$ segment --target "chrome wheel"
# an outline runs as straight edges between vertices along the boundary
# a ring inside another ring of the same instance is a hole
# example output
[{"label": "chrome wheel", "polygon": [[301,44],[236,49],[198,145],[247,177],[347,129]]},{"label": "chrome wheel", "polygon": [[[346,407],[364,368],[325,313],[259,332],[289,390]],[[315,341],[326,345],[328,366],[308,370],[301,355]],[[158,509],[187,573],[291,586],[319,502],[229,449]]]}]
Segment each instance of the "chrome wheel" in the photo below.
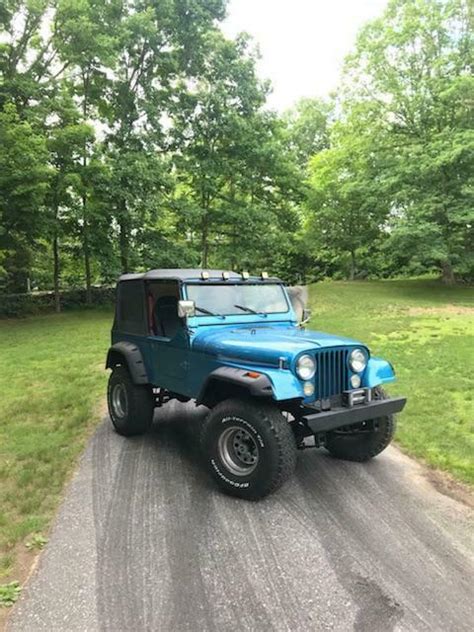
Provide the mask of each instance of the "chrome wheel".
[{"label": "chrome wheel", "polygon": [[259,452],[257,444],[251,435],[244,429],[238,426],[233,426],[223,431],[218,440],[218,454],[222,462],[231,473],[237,476],[246,476],[253,472],[257,466],[259,458]]},{"label": "chrome wheel", "polygon": [[125,386],[121,382],[114,385],[112,392],[112,404],[114,412],[117,417],[122,418],[126,417],[128,411],[128,407],[127,394]]}]

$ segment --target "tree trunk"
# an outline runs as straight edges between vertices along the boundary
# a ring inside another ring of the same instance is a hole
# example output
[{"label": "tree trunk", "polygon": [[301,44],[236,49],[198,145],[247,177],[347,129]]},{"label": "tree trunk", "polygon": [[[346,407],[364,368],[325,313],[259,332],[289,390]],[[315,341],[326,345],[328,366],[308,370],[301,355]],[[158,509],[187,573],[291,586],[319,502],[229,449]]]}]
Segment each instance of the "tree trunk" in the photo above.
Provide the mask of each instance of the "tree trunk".
[{"label": "tree trunk", "polygon": [[237,250],[238,252],[237,243],[237,231],[238,229],[236,225],[234,225],[232,234],[231,235],[231,254],[230,261],[231,265],[230,269],[234,271],[241,271],[241,266],[239,266],[239,262],[237,256]]},{"label": "tree trunk", "polygon": [[57,183],[54,191],[53,206],[54,216],[53,214],[54,222],[54,228],[52,248],[53,248],[53,278],[54,300],[55,312],[59,314],[61,310],[60,297],[60,291],[59,287],[60,281],[60,266],[59,243],[58,228],[59,212],[59,208],[57,192],[58,188],[58,183]]},{"label": "tree trunk", "polygon": [[306,258],[304,258],[301,270],[300,272],[301,284],[305,286],[307,283],[307,267],[308,269]]},{"label": "tree trunk", "polygon": [[350,253],[351,257],[350,270],[349,280],[353,281],[355,279],[356,269],[356,260],[355,251],[351,250]]},{"label": "tree trunk", "polygon": [[208,238],[208,231],[209,227],[208,222],[208,216],[207,210],[202,219],[202,229],[201,246],[202,258],[201,262],[202,268],[207,268],[208,264],[209,249]]},{"label": "tree trunk", "polygon": [[[89,240],[89,227],[86,220],[84,212],[83,239],[83,244],[84,262],[85,270],[86,292],[86,305],[92,305],[91,279],[90,251]],[[84,210],[86,201],[83,197]]]},{"label": "tree trunk", "polygon": [[[231,255],[230,259],[231,267],[230,269],[234,271],[242,270],[237,257],[237,247],[238,227],[237,223],[233,223],[232,227],[231,240]],[[230,202],[232,207],[235,207],[235,184],[233,179],[231,179],[230,184]]]},{"label": "tree trunk", "polygon": [[[89,228],[87,220],[87,194],[85,191],[82,196],[83,224],[83,245],[86,288],[86,305],[92,305],[91,280],[90,253],[89,236]],[[88,73],[84,71],[82,73],[84,95],[83,102],[83,122],[86,123],[88,116],[88,98],[89,94],[90,78]],[[85,141],[84,143],[82,161],[82,165],[84,169],[84,175],[87,164],[87,145]]]},{"label": "tree trunk", "polygon": [[61,310],[60,297],[59,283],[60,277],[60,271],[59,248],[59,242],[57,233],[55,233],[53,240],[53,262],[54,270],[53,268],[54,291],[54,298],[55,312],[59,314]]},{"label": "tree trunk", "polygon": [[447,285],[455,285],[455,278],[453,269],[450,260],[441,261],[442,279],[443,283]]},{"label": "tree trunk", "polygon": [[129,235],[126,224],[125,220],[122,214],[122,219],[119,224],[120,231],[119,238],[120,257],[121,261],[121,267],[122,273],[129,272]]}]

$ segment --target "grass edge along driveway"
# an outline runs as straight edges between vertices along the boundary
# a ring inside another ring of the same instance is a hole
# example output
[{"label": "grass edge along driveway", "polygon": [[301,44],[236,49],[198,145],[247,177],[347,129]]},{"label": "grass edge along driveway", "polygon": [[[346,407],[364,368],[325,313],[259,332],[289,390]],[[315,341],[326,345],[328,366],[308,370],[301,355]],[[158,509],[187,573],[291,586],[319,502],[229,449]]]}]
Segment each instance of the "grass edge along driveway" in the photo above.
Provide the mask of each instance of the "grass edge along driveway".
[{"label": "grass edge along driveway", "polygon": [[0,389],[2,396],[0,403],[0,584],[7,581],[19,552],[23,558],[26,544],[32,541],[33,535],[46,532],[59,503],[65,483],[73,472],[87,439],[100,419],[100,406],[105,390],[107,376],[104,370],[105,355],[109,344],[112,310],[82,310],[58,315],[54,314],[31,317],[25,319],[0,321]]}]

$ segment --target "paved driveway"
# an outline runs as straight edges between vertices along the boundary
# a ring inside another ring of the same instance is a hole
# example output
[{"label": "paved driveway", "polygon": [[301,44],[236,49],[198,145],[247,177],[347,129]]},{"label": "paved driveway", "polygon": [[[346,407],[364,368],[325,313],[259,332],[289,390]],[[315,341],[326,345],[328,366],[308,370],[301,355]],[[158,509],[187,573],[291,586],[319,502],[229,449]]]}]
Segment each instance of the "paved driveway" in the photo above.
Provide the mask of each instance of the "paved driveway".
[{"label": "paved driveway", "polygon": [[436,492],[423,477],[422,468],[392,448],[367,465],[332,460],[324,451],[310,450],[300,453],[296,476],[279,493],[261,502],[251,503],[226,497],[214,489],[200,465],[194,441],[204,410],[172,402],[156,416],[161,420],[145,438],[125,439],[114,433],[108,420],[100,425],[71,484],[41,562],[11,618],[10,629],[15,632],[94,630],[127,631],[327,630],[377,632],[393,630],[459,631],[472,629],[474,596],[470,512],[465,506]]}]

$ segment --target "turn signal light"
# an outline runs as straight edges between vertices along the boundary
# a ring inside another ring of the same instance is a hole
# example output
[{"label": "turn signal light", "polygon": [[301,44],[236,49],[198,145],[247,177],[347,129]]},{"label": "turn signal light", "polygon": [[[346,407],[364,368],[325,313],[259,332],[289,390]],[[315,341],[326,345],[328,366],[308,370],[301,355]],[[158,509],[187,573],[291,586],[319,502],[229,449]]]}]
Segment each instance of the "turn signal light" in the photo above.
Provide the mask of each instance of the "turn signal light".
[{"label": "turn signal light", "polygon": [[249,371],[245,373],[245,377],[246,376],[250,378],[256,379],[256,378],[260,377],[261,374],[257,372],[253,371]]}]

